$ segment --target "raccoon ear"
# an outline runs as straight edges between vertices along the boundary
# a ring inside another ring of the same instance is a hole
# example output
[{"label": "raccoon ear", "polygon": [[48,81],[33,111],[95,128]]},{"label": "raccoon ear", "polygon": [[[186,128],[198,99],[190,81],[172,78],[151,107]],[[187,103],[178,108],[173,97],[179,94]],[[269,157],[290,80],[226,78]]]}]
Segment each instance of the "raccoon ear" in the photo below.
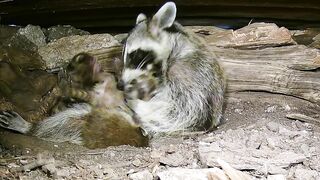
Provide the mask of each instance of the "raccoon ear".
[{"label": "raccoon ear", "polygon": [[146,15],[142,13],[141,13],[137,16],[136,23],[137,24],[138,24],[143,21],[147,19]]},{"label": "raccoon ear", "polygon": [[150,29],[152,33],[156,34],[161,30],[166,28],[171,27],[175,20],[176,16],[176,10],[177,12],[176,6],[174,2],[167,2],[167,3],[163,5],[153,17],[151,21],[150,28],[152,29]]}]

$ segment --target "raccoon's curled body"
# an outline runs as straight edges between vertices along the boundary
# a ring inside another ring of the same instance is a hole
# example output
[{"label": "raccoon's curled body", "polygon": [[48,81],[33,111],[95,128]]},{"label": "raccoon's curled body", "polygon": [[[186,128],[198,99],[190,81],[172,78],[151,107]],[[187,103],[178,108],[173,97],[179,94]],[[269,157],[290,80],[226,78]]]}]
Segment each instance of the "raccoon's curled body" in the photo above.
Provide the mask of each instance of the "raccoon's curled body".
[{"label": "raccoon's curled body", "polygon": [[176,11],[176,7],[173,2],[169,2],[162,6],[159,10],[151,19],[147,19],[144,14],[140,14],[137,18],[135,27],[129,34],[124,49],[124,60],[125,66],[122,77],[125,93],[130,94],[134,90],[126,88],[139,81],[139,78],[146,74],[151,74],[158,80],[159,84],[155,90],[150,100],[142,100],[137,93],[137,97],[129,97],[129,103],[133,109],[141,119],[142,127],[151,134],[168,133],[175,131],[188,130],[206,130],[214,127],[218,125],[222,116],[225,87],[225,80],[223,72],[215,56],[210,51],[204,41],[191,32],[187,30],[175,21]]}]

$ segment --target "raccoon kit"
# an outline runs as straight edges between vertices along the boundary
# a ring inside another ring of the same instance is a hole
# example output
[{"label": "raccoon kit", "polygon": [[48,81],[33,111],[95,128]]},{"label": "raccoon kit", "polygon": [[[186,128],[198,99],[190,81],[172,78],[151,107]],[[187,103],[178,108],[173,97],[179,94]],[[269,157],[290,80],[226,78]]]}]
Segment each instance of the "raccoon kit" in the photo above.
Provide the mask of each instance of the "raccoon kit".
[{"label": "raccoon kit", "polygon": [[[22,133],[32,135],[47,140],[57,142],[70,142],[83,145],[89,148],[100,148],[113,145],[121,145],[126,144],[136,146],[148,146],[148,138],[144,132],[140,127],[138,118],[132,110],[128,108],[124,101],[123,93],[117,89],[117,84],[112,74],[102,72],[98,63],[95,58],[87,54],[79,54],[71,61],[67,68],[69,79],[65,83],[73,83],[65,87],[71,87],[72,91],[66,89],[66,97],[77,98],[76,102],[71,107],[67,107],[63,110],[50,117],[35,123],[31,123],[23,119],[18,113],[3,111],[0,115],[0,125],[1,127]],[[82,73],[86,68],[88,73]],[[80,99],[84,103],[78,103]],[[78,90],[83,90],[80,94]],[[93,85],[93,89],[89,88]]]},{"label": "raccoon kit", "polygon": [[122,76],[122,82],[124,85],[124,91],[131,107],[141,118],[142,127],[150,134],[168,133],[176,131],[195,130],[208,130],[218,125],[222,117],[225,88],[226,84],[224,74],[214,54],[212,54],[204,41],[175,21],[176,15],[176,5],[172,2],[168,2],[162,6],[154,16],[149,19],[143,14],[139,14],[136,20],[136,25],[128,36],[124,48],[124,68]]}]

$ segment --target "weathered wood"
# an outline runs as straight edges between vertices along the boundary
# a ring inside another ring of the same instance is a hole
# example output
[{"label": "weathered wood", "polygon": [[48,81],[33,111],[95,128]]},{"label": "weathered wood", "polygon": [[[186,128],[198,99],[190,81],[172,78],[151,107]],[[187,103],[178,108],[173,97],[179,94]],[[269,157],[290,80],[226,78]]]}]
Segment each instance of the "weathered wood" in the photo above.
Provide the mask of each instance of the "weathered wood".
[{"label": "weathered wood", "polygon": [[320,50],[313,48],[309,48],[302,45],[297,45],[291,37],[291,33],[285,28],[280,28],[273,24],[263,23],[255,23],[235,31],[231,30],[226,30],[209,27],[190,27],[193,31],[202,35],[211,47],[213,52],[218,56],[220,61],[226,72],[228,80],[228,92],[249,91],[264,91],[283,94],[298,97],[315,103],[320,104]]},{"label": "weathered wood", "polygon": [[308,115],[293,113],[295,114],[287,114],[286,116],[288,119],[297,120],[304,122],[310,123],[313,124],[318,124],[318,125],[320,124],[320,120],[312,117],[306,116]]},{"label": "weathered wood", "polygon": [[290,67],[294,64],[304,64],[306,65],[313,64],[315,59],[320,56],[319,50],[306,47],[302,45],[292,45],[294,46],[275,47],[256,50],[242,50],[230,48],[224,48],[212,47],[212,49],[219,58],[226,72],[228,80],[228,92],[247,91],[264,91],[283,94],[298,97],[316,103],[320,105],[320,71],[316,70],[308,71],[295,70]]},{"label": "weathered wood", "polygon": [[263,48],[268,47],[272,47],[297,44],[292,38],[289,30],[283,27],[279,28],[276,24],[270,23],[254,23],[237,30],[227,30],[219,28],[213,27],[200,27],[202,26],[188,27],[193,31],[201,35],[201,33],[209,45],[228,48],[249,49]]}]

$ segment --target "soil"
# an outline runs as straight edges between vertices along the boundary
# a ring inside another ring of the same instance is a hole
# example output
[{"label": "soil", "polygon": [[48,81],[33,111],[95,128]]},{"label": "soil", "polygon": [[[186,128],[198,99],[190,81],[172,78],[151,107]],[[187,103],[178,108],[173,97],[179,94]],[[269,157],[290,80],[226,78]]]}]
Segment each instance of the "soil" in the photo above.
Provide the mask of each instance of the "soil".
[{"label": "soil", "polygon": [[253,179],[266,179],[276,175],[282,175],[288,179],[320,179],[320,126],[317,124],[287,119],[286,114],[297,113],[318,119],[320,107],[312,103],[293,97],[283,95],[260,92],[240,92],[228,94],[225,112],[224,123],[212,132],[197,132],[156,138],[152,139],[149,147],[141,148],[126,146],[111,147],[104,149],[89,150],[79,146],[68,144],[56,144],[2,130],[1,135],[2,141],[0,152],[0,179],[47,179],[51,178],[66,179],[155,179],[161,174],[169,170],[180,171],[176,167],[192,169],[219,167],[215,159],[220,158],[235,168],[251,175]]}]

